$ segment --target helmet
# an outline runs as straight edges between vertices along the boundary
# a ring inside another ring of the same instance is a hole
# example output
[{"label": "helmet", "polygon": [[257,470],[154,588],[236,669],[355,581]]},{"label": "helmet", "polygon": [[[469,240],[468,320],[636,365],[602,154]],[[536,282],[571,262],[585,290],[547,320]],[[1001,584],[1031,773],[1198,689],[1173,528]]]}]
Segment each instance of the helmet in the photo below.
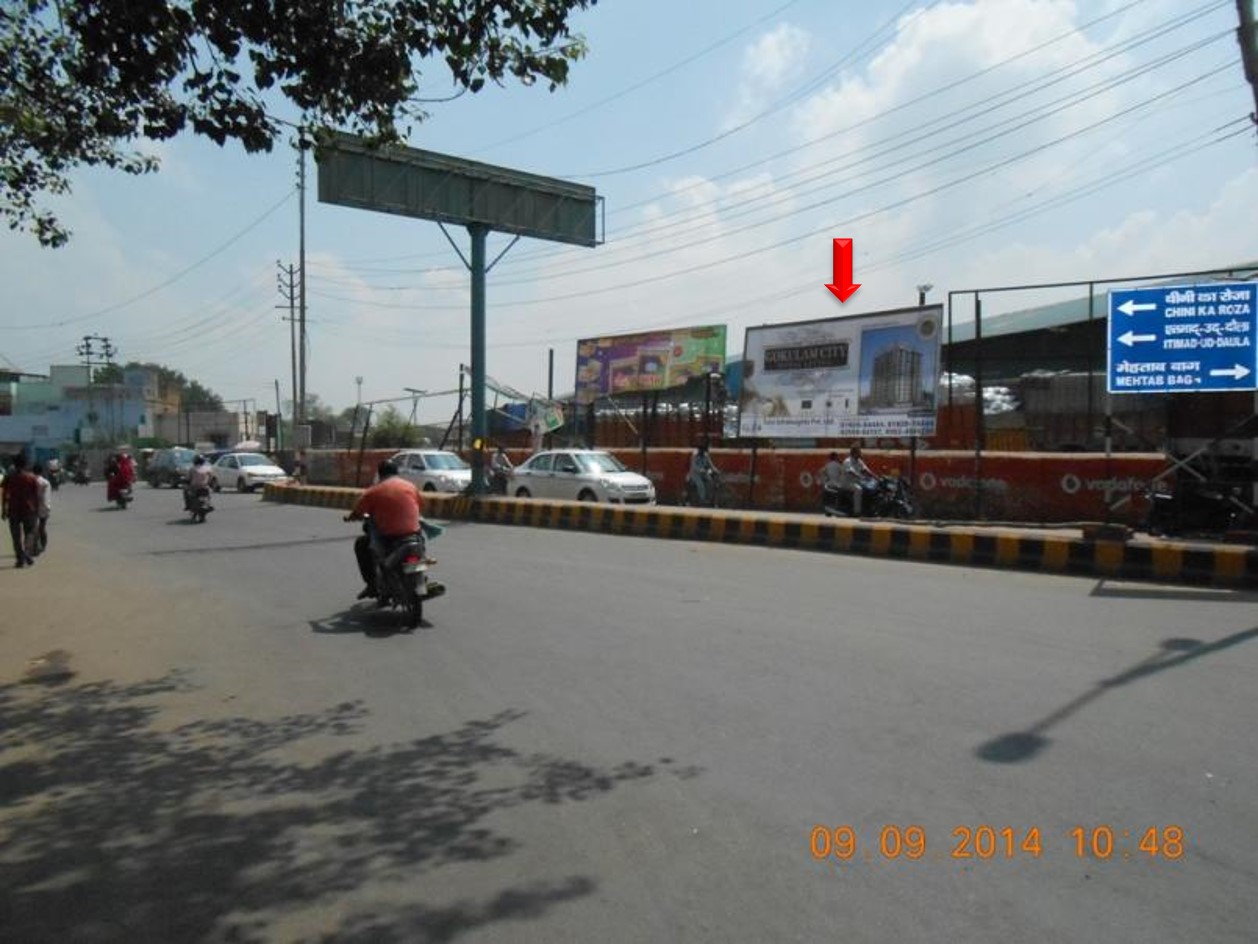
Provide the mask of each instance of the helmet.
[{"label": "helmet", "polygon": [[382,461],[378,464],[377,471],[378,478],[382,481],[387,478],[398,474],[398,467],[396,463],[389,459]]}]

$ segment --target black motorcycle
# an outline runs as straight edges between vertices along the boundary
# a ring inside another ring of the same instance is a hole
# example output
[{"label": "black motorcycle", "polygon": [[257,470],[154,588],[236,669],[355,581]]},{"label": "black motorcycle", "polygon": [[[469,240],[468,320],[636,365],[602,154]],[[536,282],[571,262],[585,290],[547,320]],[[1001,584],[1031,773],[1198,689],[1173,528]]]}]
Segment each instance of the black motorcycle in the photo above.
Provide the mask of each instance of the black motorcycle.
[{"label": "black motorcycle", "polygon": [[1251,521],[1251,516],[1239,499],[1240,491],[1238,487],[1189,479],[1181,482],[1173,491],[1165,481],[1156,481],[1146,495],[1149,505],[1144,528],[1150,535],[1175,536],[1185,534],[1222,535]]},{"label": "black motorcycle", "polygon": [[72,481],[77,485],[89,485],[91,482],[91,476],[90,471],[86,465],[80,465],[75,470]]},{"label": "black motorcycle", "polygon": [[[908,519],[915,517],[915,509],[910,488],[903,478],[892,476],[871,476],[862,483],[861,517],[877,518]],[[822,511],[826,516],[855,517],[852,491],[832,484],[825,484],[822,491]]]},{"label": "black motorcycle", "polygon": [[[370,542],[375,568],[375,587],[378,606],[403,610],[408,628],[418,628],[422,622],[424,601],[444,594],[445,586],[429,577],[429,570],[437,561],[427,556],[427,539],[423,530],[404,537]],[[423,523],[420,525],[436,535],[441,528]],[[369,521],[364,521],[364,532],[370,537]],[[345,516],[344,521],[354,520],[349,516]]]},{"label": "black motorcycle", "polygon": [[185,508],[191,515],[194,523],[205,523],[208,513],[214,510],[211,501],[210,487],[202,486],[194,490],[190,489],[184,489]]}]

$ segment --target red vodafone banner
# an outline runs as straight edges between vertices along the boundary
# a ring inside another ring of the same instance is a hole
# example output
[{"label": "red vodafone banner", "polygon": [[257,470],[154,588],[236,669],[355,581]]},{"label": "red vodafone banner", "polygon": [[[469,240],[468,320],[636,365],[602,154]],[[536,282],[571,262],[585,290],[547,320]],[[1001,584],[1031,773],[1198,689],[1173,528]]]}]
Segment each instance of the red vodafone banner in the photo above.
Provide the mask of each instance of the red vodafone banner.
[{"label": "red vodafone banner", "polygon": [[[1113,521],[1135,524],[1142,520],[1148,508],[1141,492],[1170,465],[1162,454],[1122,454],[1107,458],[1104,454],[1076,453],[985,452],[981,458],[982,512],[984,519],[1015,522],[1050,523],[1105,520],[1107,489],[1111,502],[1131,496],[1112,516]],[[828,457],[829,449],[758,449],[752,486],[752,450],[713,448],[712,455],[738,507],[814,512],[820,505],[819,471]],[[913,491],[921,518],[966,521],[974,516],[976,483],[981,472],[973,451],[922,451],[914,461]],[[655,484],[661,505],[680,502],[691,455],[689,449],[663,448],[648,450],[644,472]],[[322,484],[354,485],[360,456],[355,452],[311,452],[312,481]],[[909,476],[910,457],[907,451],[865,449],[862,456],[876,473]],[[397,450],[367,450],[362,457],[362,484],[370,484],[377,462]],[[635,472],[644,470],[641,449],[608,449]],[[528,450],[509,450],[514,463],[528,458]]]},{"label": "red vodafone banner", "polygon": [[[982,514],[986,519],[1042,523],[1105,520],[1107,489],[1110,502],[1132,495],[1112,516],[1114,520],[1136,524],[1148,509],[1142,491],[1170,464],[1162,454],[1126,454],[1110,457],[1088,453],[983,453],[980,469],[973,452],[920,451],[913,464],[913,490],[921,517],[964,520],[974,516],[976,483],[982,477]],[[814,511],[820,504],[819,472],[828,457],[828,450],[762,449],[755,456],[755,488],[751,487],[752,451],[714,448],[711,453],[738,505],[798,511]],[[661,503],[680,500],[691,452],[677,449],[653,449],[648,452],[645,473],[655,482]],[[876,473],[909,476],[909,452],[866,450],[862,456]],[[641,450],[611,449],[630,469],[643,470]]]}]

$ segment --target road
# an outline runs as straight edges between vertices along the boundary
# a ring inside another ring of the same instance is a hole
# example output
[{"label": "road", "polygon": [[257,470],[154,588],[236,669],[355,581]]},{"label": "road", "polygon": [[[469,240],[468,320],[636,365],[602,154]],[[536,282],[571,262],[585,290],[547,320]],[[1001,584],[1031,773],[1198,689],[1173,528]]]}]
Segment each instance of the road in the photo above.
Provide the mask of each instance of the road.
[{"label": "road", "polygon": [[[1258,753],[1258,609],[1255,596],[733,546],[455,524],[432,546],[450,593],[429,605],[422,630],[398,633],[391,615],[354,602],[353,534],[336,511],[265,504],[255,496],[222,494],[207,525],[186,523],[177,493],[140,487],[128,512],[104,509],[102,485],[57,492],[50,551],[32,570],[0,569],[0,722],[0,924],[8,941],[443,941],[1250,942],[1258,922]],[[30,659],[59,649],[60,674],[24,681]]]}]

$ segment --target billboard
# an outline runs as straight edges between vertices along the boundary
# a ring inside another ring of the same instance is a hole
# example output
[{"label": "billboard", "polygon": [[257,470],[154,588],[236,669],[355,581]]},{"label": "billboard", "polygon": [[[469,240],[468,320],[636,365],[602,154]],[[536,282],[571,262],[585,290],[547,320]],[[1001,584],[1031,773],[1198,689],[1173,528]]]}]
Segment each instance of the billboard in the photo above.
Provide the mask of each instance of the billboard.
[{"label": "billboard", "polygon": [[579,340],[577,348],[576,399],[578,403],[587,404],[608,395],[659,390],[684,385],[689,379],[724,370],[727,328],[721,325],[660,330],[642,333]]},{"label": "billboard", "polygon": [[931,436],[935,431],[942,307],[938,305],[747,329],[739,403],[739,436],[788,439]]}]

